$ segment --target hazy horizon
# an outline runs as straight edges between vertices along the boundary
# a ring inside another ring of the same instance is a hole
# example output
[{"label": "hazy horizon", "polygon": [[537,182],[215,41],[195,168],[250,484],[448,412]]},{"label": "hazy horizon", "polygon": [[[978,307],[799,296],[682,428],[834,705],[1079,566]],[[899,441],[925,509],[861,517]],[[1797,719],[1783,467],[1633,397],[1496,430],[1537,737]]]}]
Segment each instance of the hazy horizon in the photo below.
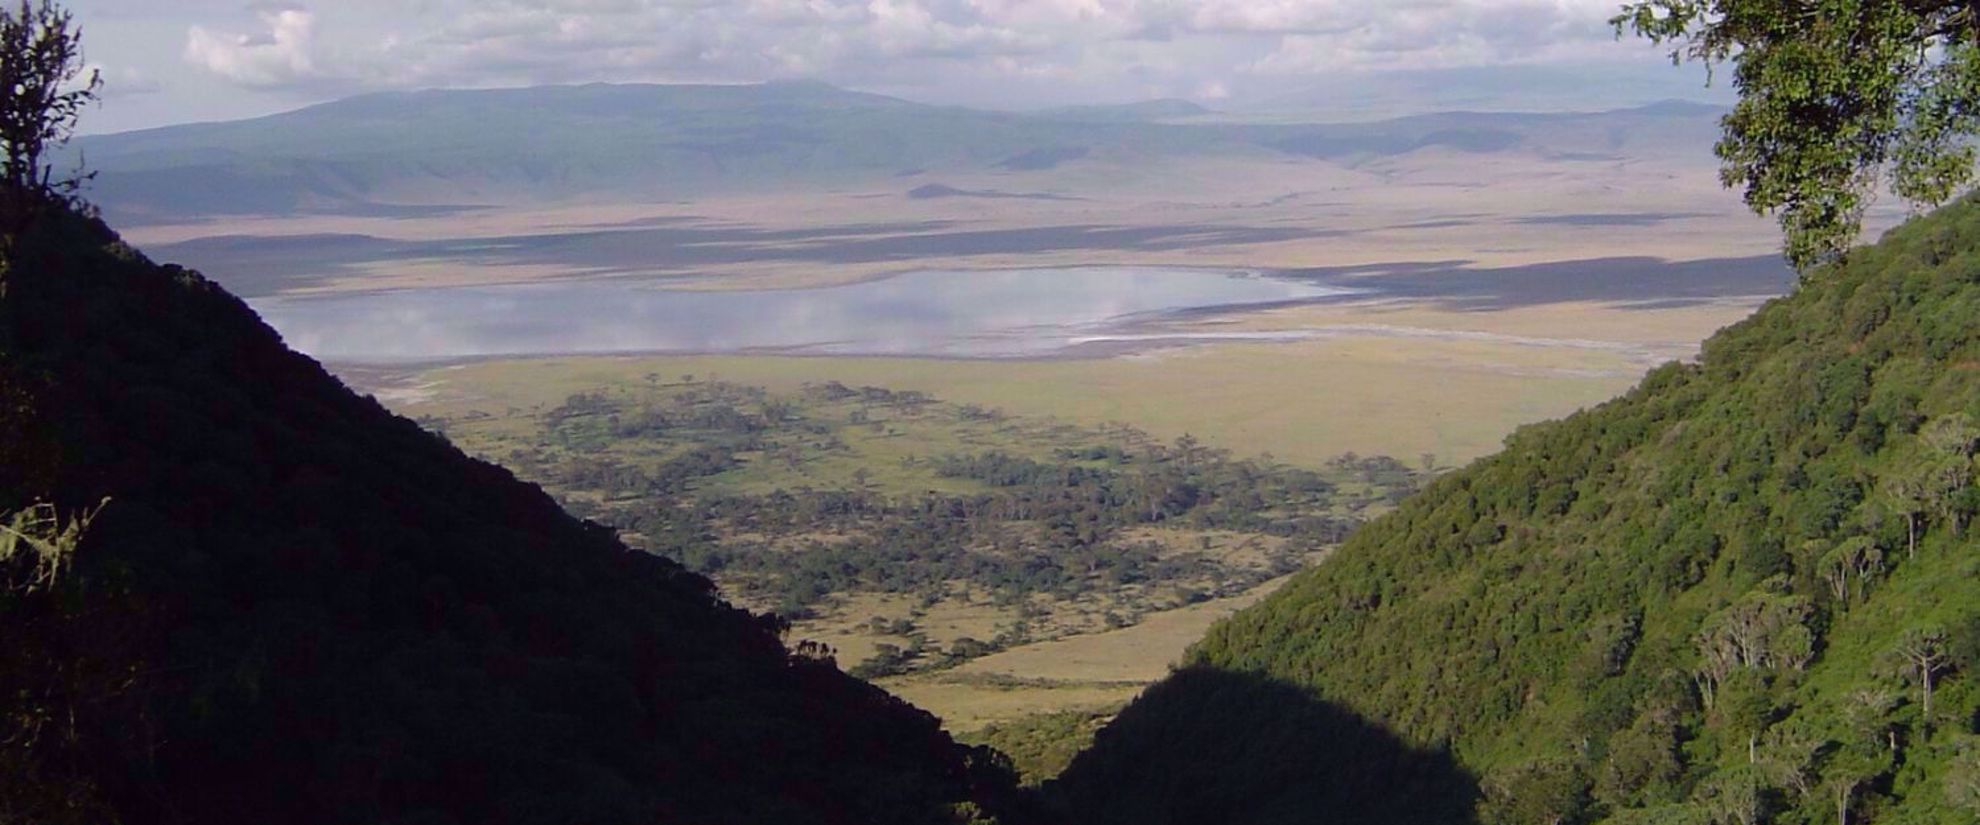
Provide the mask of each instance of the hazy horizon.
[{"label": "hazy horizon", "polygon": [[1236,114],[1297,113],[1332,120],[1357,120],[1460,109],[1499,111],[1607,110],[1667,99],[1722,103],[1732,99],[1724,83],[1709,88],[1702,70],[1673,68],[1660,50],[1637,41],[1617,41],[1606,21],[1616,4],[1599,0],[1452,0],[1372,7],[1313,0],[1258,4],[1225,0],[1179,3],[1079,0],[980,1],[900,0],[681,4],[642,0],[608,3],[544,0],[307,3],[209,0],[164,4],[135,0],[80,0],[70,4],[86,34],[89,60],[106,78],[104,103],[86,114],[81,128],[89,135],[269,115],[372,92],[609,83],[730,84],[806,80],[928,104],[1015,111],[1177,99]]}]

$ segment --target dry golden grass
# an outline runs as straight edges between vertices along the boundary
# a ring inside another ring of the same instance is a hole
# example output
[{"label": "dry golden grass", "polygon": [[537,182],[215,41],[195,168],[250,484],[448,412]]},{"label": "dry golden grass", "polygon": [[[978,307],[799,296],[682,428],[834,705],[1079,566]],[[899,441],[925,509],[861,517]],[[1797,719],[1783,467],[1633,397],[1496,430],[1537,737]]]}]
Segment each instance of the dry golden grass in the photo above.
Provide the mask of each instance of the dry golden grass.
[{"label": "dry golden grass", "polygon": [[946,728],[957,733],[979,730],[985,725],[1040,714],[1066,711],[1099,712],[1119,707],[1136,696],[1145,685],[1139,684],[1049,684],[1003,685],[987,682],[970,683],[942,679],[940,673],[883,679],[877,683],[890,692],[941,718]]},{"label": "dry golden grass", "polygon": [[1164,676],[1189,645],[1197,641],[1215,622],[1263,599],[1286,581],[1282,577],[1238,596],[1147,615],[1141,623],[1130,627],[1018,647],[965,663],[952,671],[956,677],[997,676],[1065,682],[1152,682]]},{"label": "dry golden grass", "polygon": [[1115,708],[1133,698],[1143,687],[1163,677],[1185,652],[1214,622],[1258,601],[1285,583],[1280,578],[1238,596],[1147,615],[1143,622],[1132,627],[1022,646],[972,661],[948,671],[914,674],[881,680],[881,686],[941,718],[951,731],[964,732],[1037,714],[1067,711],[1097,712]]},{"label": "dry golden grass", "polygon": [[1088,426],[1124,421],[1167,440],[1187,433],[1242,455],[1270,453],[1283,460],[1314,465],[1346,452],[1393,455],[1408,461],[1430,452],[1449,465],[1496,451],[1505,435],[1519,425],[1563,415],[1614,396],[1634,382],[1650,363],[1625,353],[1475,341],[1357,336],[1283,344],[1231,344],[1187,348],[1128,358],[1013,361],[743,356],[571,358],[477,363],[424,372],[385,385],[421,388],[426,400],[401,406],[408,414],[508,407],[554,406],[572,393],[645,376],[692,373],[789,392],[808,382],[831,381],[928,392],[947,401],[994,407],[1025,417],[1056,418]]}]

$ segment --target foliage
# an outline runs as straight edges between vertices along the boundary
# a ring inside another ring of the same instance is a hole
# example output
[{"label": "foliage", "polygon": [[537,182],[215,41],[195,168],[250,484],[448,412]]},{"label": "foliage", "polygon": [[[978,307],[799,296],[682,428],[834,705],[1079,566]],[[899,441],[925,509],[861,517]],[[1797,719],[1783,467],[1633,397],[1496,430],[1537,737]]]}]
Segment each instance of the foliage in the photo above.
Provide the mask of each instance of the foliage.
[{"label": "foliage", "polygon": [[1613,21],[1619,32],[1630,31],[1671,47],[1674,63],[1693,58],[1710,66],[1730,60],[1740,100],[1724,122],[1724,136],[1717,148],[1726,185],[1744,187],[1746,202],[1759,212],[1777,211],[1787,236],[1787,255],[1799,269],[1841,254],[1856,241],[1864,210],[1889,175],[1897,193],[1916,203],[1937,205],[1960,193],[1972,179],[1975,153],[1967,139],[1980,128],[1980,32],[1973,3],[1954,0],[1631,0]]},{"label": "foliage", "polygon": [[20,595],[27,596],[55,587],[73,559],[74,550],[94,513],[85,513],[71,520],[62,520],[51,505],[40,504],[15,513],[0,524],[0,566],[18,570],[16,587]]},{"label": "foliage", "polygon": [[[1533,820],[1523,794],[1499,792],[1535,779],[1573,777],[1587,797],[1540,783],[1561,821],[1958,822],[1945,789],[1960,786],[1954,758],[1980,718],[1980,683],[1973,679],[1971,632],[1980,617],[1980,559],[1973,533],[1973,417],[1980,412],[1980,203],[1967,201],[1911,223],[1706,343],[1698,363],[1665,365],[1623,398],[1566,419],[1519,430],[1502,453],[1437,481],[1262,603],[1214,627],[1189,656],[1197,666],[1279,680],[1389,728],[1411,746],[1448,749],[1484,782],[1488,820]],[[1105,733],[1091,758],[1161,762],[1168,750],[1104,754]],[[1898,501],[1878,493],[1904,479],[1916,497]],[[1119,736],[1154,742],[1159,731],[1122,731]]]},{"label": "foliage", "polygon": [[[90,609],[80,609],[69,570],[93,512],[63,519],[52,506],[42,503],[0,518],[0,625],[9,629],[8,643],[0,648],[0,739],[0,823],[84,823],[114,819],[114,812],[85,767],[93,749],[107,741],[142,749],[145,723],[136,709],[142,678],[122,657],[129,655],[129,635],[116,630],[136,615],[121,597],[98,598]],[[115,725],[100,724],[105,717],[117,720]]]},{"label": "foliage", "polygon": [[83,65],[80,30],[74,25],[72,14],[50,0],[22,0],[16,9],[0,8],[0,155],[0,210],[9,236],[22,230],[34,211],[51,202],[70,209],[81,203],[74,197],[85,177],[57,178],[45,155],[69,140],[83,107],[95,101],[101,85],[100,73]]},{"label": "foliage", "polygon": [[1022,781],[1029,785],[1038,785],[1061,774],[1078,754],[1092,744],[1095,734],[1114,716],[1116,709],[1102,712],[1082,711],[1066,711],[1042,714],[991,724],[977,732],[959,735],[961,741],[988,746],[1011,757]]}]

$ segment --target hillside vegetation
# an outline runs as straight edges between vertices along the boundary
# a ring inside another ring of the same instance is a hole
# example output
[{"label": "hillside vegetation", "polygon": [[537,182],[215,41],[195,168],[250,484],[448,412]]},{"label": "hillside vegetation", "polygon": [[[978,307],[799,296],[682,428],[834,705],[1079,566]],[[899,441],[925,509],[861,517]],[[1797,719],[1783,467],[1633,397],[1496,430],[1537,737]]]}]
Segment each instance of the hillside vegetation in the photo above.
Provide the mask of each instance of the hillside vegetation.
[{"label": "hillside vegetation", "polygon": [[[1708,342],[1698,363],[1662,366],[1625,397],[1564,420],[1520,429],[1503,452],[1447,477],[1358,533],[1330,560],[1212,630],[1190,655],[1196,669],[1277,685],[1360,716],[1412,747],[1447,753],[1478,780],[1477,818],[1487,823],[1973,823],[1980,807],[1980,543],[1970,524],[1980,509],[1974,453],[1980,448],[1980,205],[1970,200],[1904,226]],[[1257,784],[1260,773],[1284,776],[1283,760],[1203,766],[1260,724],[1203,725],[1202,714],[1257,715],[1256,707],[1217,709],[1220,693],[1191,689],[1202,677],[1178,678],[1127,709],[1054,789],[1086,822],[1189,822],[1179,814],[1128,814],[1115,801],[1159,794],[1186,804]],[[1237,822],[1292,822],[1319,809],[1262,807]],[[1399,789],[1377,782],[1323,802],[1347,805]],[[1297,782],[1262,793],[1295,796]],[[1181,791],[1165,776],[1193,776]],[[1415,821],[1450,821],[1434,810]]]},{"label": "hillside vegetation", "polygon": [[564,514],[548,496],[348,391],[312,361],[291,351],[240,302],[189,270],[151,264],[96,222],[64,217],[17,241],[0,286],[0,515],[0,691],[0,822],[470,822],[965,823],[1007,803],[1015,779],[994,754],[954,744],[932,717],[779,642],[780,622],[721,604],[705,579]]}]

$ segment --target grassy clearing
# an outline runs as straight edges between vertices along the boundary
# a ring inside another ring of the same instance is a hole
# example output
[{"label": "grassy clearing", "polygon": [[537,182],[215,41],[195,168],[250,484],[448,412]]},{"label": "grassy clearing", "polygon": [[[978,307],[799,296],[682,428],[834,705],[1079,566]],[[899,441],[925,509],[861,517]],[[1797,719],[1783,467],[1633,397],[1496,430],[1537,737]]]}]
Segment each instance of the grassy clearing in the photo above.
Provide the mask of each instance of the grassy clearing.
[{"label": "grassy clearing", "polygon": [[980,731],[987,725],[1051,713],[1109,714],[1121,708],[1144,688],[1143,683],[1083,683],[962,681],[935,674],[884,679],[877,682],[890,692],[915,705],[936,714],[950,731],[965,734]]},{"label": "grassy clearing", "polygon": [[1018,647],[965,663],[953,671],[958,678],[999,677],[1044,679],[1058,682],[1087,683],[1152,682],[1167,675],[1172,663],[1215,622],[1263,599],[1288,579],[1280,577],[1241,595],[1150,614],[1134,626]]},{"label": "grassy clearing", "polygon": [[1075,755],[1091,743],[1094,733],[1147,685],[1166,676],[1185,651],[1214,622],[1263,599],[1285,582],[1279,578],[1241,595],[1150,614],[1134,626],[1025,645],[971,661],[947,671],[906,675],[880,681],[884,687],[942,718],[949,729],[968,742],[989,744],[1012,757],[1026,782],[1039,783],[1060,773]]}]

